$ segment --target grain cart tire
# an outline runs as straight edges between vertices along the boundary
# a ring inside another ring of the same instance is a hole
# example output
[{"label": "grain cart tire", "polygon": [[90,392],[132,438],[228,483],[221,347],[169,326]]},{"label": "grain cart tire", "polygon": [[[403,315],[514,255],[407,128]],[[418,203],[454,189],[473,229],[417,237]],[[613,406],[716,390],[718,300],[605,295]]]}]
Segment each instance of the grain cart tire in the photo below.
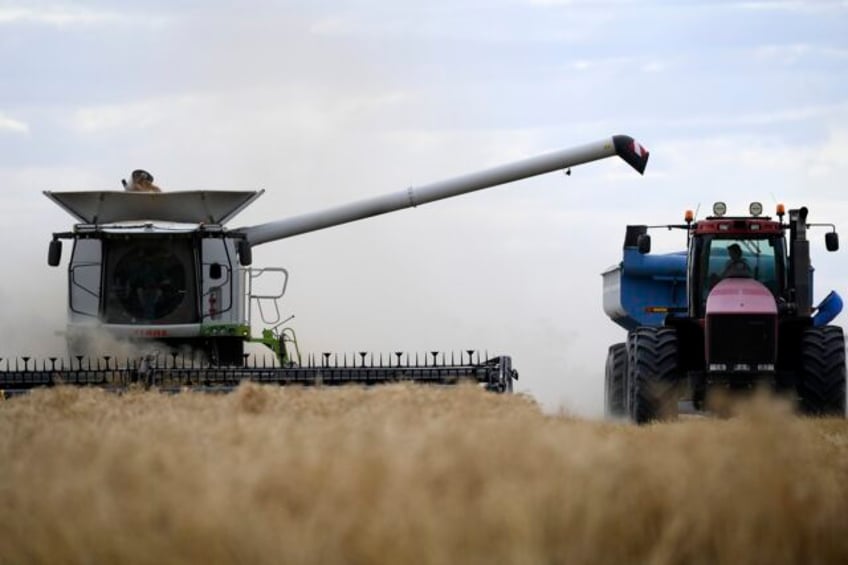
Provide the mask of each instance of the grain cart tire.
[{"label": "grain cart tire", "polygon": [[797,385],[801,412],[811,415],[830,416],[844,416],[846,408],[846,369],[845,342],[842,328],[835,326],[825,326],[804,330],[801,340],[800,363]]},{"label": "grain cart tire", "polygon": [[629,416],[631,411],[633,392],[633,387],[631,379],[631,373],[630,368],[634,362],[635,346],[635,332],[629,331],[627,336],[626,345],[626,371],[624,380],[625,390],[624,408],[625,414]]},{"label": "grain cart tire", "polygon": [[656,420],[676,419],[680,389],[680,382],[678,368],[678,347],[676,331],[670,328],[640,327],[634,331],[630,340],[632,350],[628,370],[630,385],[630,403],[629,410],[632,420],[638,424],[644,424]]},{"label": "grain cart tire", "polygon": [[627,351],[625,343],[617,343],[609,347],[605,370],[605,412],[607,417],[620,417],[626,415],[626,382],[627,360]]}]

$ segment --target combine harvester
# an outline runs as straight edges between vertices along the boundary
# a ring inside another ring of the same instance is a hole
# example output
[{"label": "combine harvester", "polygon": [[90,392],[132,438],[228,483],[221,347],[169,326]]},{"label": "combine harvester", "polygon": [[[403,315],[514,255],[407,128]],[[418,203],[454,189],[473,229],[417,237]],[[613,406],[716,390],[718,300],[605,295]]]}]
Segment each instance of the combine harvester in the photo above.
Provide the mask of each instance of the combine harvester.
[{"label": "combine harvester", "polygon": [[[496,392],[510,392],[516,375],[508,356],[486,358],[467,351],[458,359],[434,353],[421,360],[398,354],[378,359],[362,354],[351,359],[329,354],[311,357],[302,365],[293,332],[280,317],[277,302],[284,294],[288,275],[284,268],[252,268],[252,247],[298,235],[618,155],[643,174],[649,153],[629,136],[618,135],[597,142],[528,159],[439,182],[296,217],[230,230],[224,225],[261,195],[263,191],[197,191],[149,193],[115,191],[45,192],[46,196],[80,221],[70,232],[54,233],[47,258],[50,266],[60,265],[63,239],[74,242],[68,269],[68,357],[35,360],[25,357],[0,360],[0,390],[9,395],[38,387],[60,384],[89,385],[120,389],[134,383],[166,389],[228,390],[244,380],[282,384],[373,384],[402,381],[445,384],[470,379]],[[166,348],[166,353],[119,360],[114,354],[91,356],[95,339],[104,333],[119,340],[156,343]],[[244,351],[247,341],[260,341],[276,352],[277,360],[269,366],[248,361]],[[274,318],[259,338],[252,338],[250,313],[256,302],[277,313]],[[253,291],[259,279],[279,275],[279,291],[271,294]]]},{"label": "combine harvester", "polygon": [[680,408],[699,411],[707,408],[708,392],[719,390],[747,390],[763,385],[796,398],[802,414],[844,416],[846,404],[846,372],[845,343],[842,328],[828,324],[842,311],[842,299],[832,291],[817,306],[813,307],[813,275],[807,229],[814,226],[830,228],[824,239],[828,252],[838,250],[838,237],[833,224],[810,224],[806,207],[789,210],[787,223],[784,205],[776,205],[777,221],[763,216],[760,202],[751,203],[748,216],[727,216],[726,204],[717,202],[710,217],[695,222],[693,212],[686,211],[684,225],[652,226],[685,231],[688,250],[660,255],[650,255],[651,241],[647,225],[627,226],[622,262],[603,273],[603,303],[606,314],[628,332],[626,341],[610,346],[605,369],[605,399],[608,416],[628,416],[637,423],[676,417]]}]

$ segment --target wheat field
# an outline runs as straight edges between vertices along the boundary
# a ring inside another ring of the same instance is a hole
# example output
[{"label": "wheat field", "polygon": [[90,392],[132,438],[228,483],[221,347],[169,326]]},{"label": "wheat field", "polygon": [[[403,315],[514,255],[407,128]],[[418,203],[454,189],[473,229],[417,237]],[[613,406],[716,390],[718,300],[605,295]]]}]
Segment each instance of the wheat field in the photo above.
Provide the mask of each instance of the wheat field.
[{"label": "wheat field", "polygon": [[801,419],[772,402],[753,403],[733,418],[688,420],[642,427],[546,414],[527,396],[497,396],[469,386],[450,388],[403,386],[327,389],[273,388],[246,384],[230,395],[131,393],[118,396],[93,389],[58,388],[0,402],[0,563],[119,563],[466,564],[534,563],[843,563],[848,561],[848,424],[842,420]]}]

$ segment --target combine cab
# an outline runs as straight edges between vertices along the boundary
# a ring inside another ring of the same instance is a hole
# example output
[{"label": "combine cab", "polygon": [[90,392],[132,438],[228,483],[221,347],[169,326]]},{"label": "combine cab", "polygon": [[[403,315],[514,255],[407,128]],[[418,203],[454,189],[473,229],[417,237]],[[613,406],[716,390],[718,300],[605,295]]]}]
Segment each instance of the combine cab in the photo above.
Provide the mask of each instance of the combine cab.
[{"label": "combine cab", "polygon": [[[164,387],[229,388],[246,379],[264,382],[308,384],[379,383],[401,381],[449,383],[464,379],[474,380],[497,392],[509,392],[517,375],[508,356],[489,357],[465,351],[460,355],[429,354],[422,358],[394,354],[379,358],[362,353],[350,359],[325,353],[301,360],[293,331],[281,317],[278,302],[285,292],[288,274],[283,268],[251,268],[254,246],[614,156],[620,156],[641,174],[647,164],[648,152],[628,136],[615,137],[454,178],[305,215],[231,230],[225,224],[259,197],[263,191],[197,191],[153,193],[102,191],[44,193],[79,221],[71,231],[53,234],[47,260],[52,267],[61,264],[63,239],[73,243],[68,270],[68,356],[37,360],[22,357],[0,360],[0,391],[18,391],[61,383],[122,387],[134,383]],[[261,341],[276,353],[272,366],[259,366],[244,355],[247,341]],[[121,359],[120,352],[108,349],[115,343],[132,343],[145,350],[156,344],[155,353]],[[250,312],[259,311],[265,328],[259,337],[252,337]],[[265,284],[257,291],[257,284],[270,279],[277,284]],[[104,335],[110,344],[103,350]]]},{"label": "combine cab", "polygon": [[685,231],[689,250],[661,255],[650,255],[651,242],[647,226],[627,226],[622,263],[604,272],[604,310],[611,319],[628,331],[627,340],[609,347],[605,374],[606,410],[610,416],[628,416],[639,423],[676,416],[681,402],[698,411],[706,408],[708,392],[716,390],[747,390],[766,384],[781,393],[795,395],[802,413],[820,415],[844,415],[846,402],[845,344],[842,329],[829,324],[842,310],[842,300],[835,291],[813,308],[813,276],[806,230],[813,225],[829,227],[825,240],[828,252],[838,250],[838,237],[833,224],[809,224],[807,208],[789,210],[787,223],[783,206],[777,205],[777,220],[762,216],[762,205],[752,202],[748,216],[728,217],[724,203],[716,203],[711,217],[695,222],[691,211],[686,213],[685,224],[662,226]]},{"label": "combine cab", "polygon": [[[261,195],[261,191],[192,191],[168,193],[99,192],[46,192],[47,196],[81,221],[72,232],[54,234],[48,261],[52,265],[59,265],[62,239],[71,239],[73,244],[68,270],[68,347],[71,357],[95,352],[103,333],[121,340],[156,340],[174,349],[198,351],[215,364],[232,365],[242,362],[245,340],[250,337],[249,316],[253,297],[249,291],[250,282],[267,271],[250,269],[245,236],[225,230],[224,224]],[[285,272],[282,272],[281,293],[285,287]]]}]

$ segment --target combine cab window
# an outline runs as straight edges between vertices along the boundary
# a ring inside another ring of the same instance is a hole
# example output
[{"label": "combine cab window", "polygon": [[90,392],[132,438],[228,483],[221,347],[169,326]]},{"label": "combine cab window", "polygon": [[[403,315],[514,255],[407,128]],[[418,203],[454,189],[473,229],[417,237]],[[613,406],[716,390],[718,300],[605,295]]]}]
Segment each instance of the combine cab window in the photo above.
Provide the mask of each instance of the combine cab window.
[{"label": "combine cab window", "polygon": [[705,243],[702,255],[701,273],[703,274],[702,301],[706,299],[709,292],[719,281],[729,277],[752,278],[764,284],[777,297],[782,290],[782,239],[770,238],[753,239],[747,238],[738,239],[730,238],[726,239],[710,238]]},{"label": "combine cab window", "polygon": [[116,240],[108,241],[106,277],[105,317],[107,323],[128,324],[161,324],[190,323],[198,321],[198,311],[196,300],[195,260],[190,240],[152,238],[148,240]]}]

